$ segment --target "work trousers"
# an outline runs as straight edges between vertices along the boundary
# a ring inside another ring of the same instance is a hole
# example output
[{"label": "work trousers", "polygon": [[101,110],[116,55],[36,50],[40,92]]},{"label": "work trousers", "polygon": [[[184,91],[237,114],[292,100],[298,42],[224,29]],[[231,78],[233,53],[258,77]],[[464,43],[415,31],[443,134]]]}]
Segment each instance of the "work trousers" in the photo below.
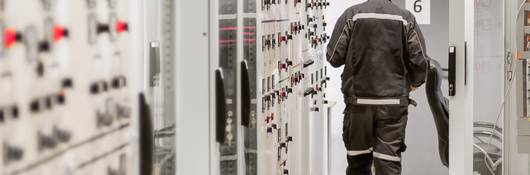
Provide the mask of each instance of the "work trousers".
[{"label": "work trousers", "polygon": [[346,171],[346,175],[372,175],[372,163],[374,166],[376,175],[401,175],[401,153],[405,151],[406,147],[404,142],[408,111],[408,106],[362,106],[349,104],[344,112],[343,131],[343,138],[347,151],[348,167]]}]

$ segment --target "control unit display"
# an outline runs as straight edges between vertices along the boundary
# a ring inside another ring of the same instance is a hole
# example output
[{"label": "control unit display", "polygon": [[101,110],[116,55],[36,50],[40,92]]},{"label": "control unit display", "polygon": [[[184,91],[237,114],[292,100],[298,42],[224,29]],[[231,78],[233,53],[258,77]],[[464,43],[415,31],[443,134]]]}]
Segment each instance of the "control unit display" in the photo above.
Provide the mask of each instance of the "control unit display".
[{"label": "control unit display", "polygon": [[7,175],[97,174],[118,175],[137,174],[138,154],[134,152],[138,143],[135,138],[137,134],[138,99],[139,89],[136,85],[139,72],[138,66],[142,53],[139,48],[143,46],[139,36],[142,32],[132,28],[136,25],[134,9],[139,1],[133,0],[45,0],[41,1],[29,0],[3,0],[0,11],[0,38],[2,42],[0,52],[0,174]]}]

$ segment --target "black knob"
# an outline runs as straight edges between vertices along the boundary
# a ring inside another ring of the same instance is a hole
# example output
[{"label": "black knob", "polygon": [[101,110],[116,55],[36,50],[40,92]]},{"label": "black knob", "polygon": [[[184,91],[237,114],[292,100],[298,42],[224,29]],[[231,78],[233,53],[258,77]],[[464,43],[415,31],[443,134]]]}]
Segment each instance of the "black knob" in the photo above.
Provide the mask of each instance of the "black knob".
[{"label": "black knob", "polygon": [[131,114],[131,109],[129,107],[121,105],[116,105],[117,110],[117,114],[118,118],[130,118]]},{"label": "black knob", "polygon": [[65,88],[72,88],[73,86],[73,80],[70,78],[64,78],[62,82],[62,87]]},{"label": "black knob", "polygon": [[98,24],[96,30],[98,34],[104,33],[106,32],[110,32],[110,28],[108,24]]},{"label": "black knob", "polygon": [[38,99],[36,99],[30,102],[30,110],[32,113],[36,113],[39,112],[41,107],[40,108],[40,103]]},{"label": "black knob", "polygon": [[304,91],[304,96],[313,95],[315,91],[316,90],[312,87],[309,88]]},{"label": "black knob", "polygon": [[5,121],[5,117],[6,113],[5,115],[6,111],[4,109],[0,109],[0,123],[3,123]]},{"label": "black knob", "polygon": [[293,62],[289,60],[286,60],[286,64],[289,66],[292,66],[293,64]]},{"label": "black knob", "polygon": [[24,155],[24,151],[22,149],[22,148],[7,144],[8,143],[3,143],[3,150],[4,154],[3,159],[5,164],[6,163],[7,164],[11,162],[23,160],[22,159]]},{"label": "black knob", "polygon": [[39,132],[38,135],[38,150],[41,151],[45,149],[51,149],[55,148],[58,144],[57,138],[52,135],[47,135]]},{"label": "black knob", "polygon": [[66,100],[65,94],[62,92],[59,93],[55,96],[57,103],[61,105],[64,104],[65,104]]},{"label": "black knob", "polygon": [[267,128],[267,133],[272,133],[273,131],[274,130],[270,127]]},{"label": "black knob", "polygon": [[100,88],[98,83],[92,83],[90,87],[90,93],[93,94],[99,94],[100,92]]},{"label": "black knob", "polygon": [[70,141],[71,137],[71,133],[69,131],[63,130],[57,127],[54,127],[53,132],[54,135],[57,140],[62,142],[66,142]]},{"label": "black knob", "polygon": [[38,50],[41,52],[48,52],[52,49],[49,48],[51,48],[50,46],[50,42],[46,40],[47,41],[43,41],[38,44]]},{"label": "black knob", "polygon": [[104,112],[97,111],[96,113],[97,127],[110,126],[112,125],[113,121],[113,119],[111,115],[107,113],[102,113]]}]

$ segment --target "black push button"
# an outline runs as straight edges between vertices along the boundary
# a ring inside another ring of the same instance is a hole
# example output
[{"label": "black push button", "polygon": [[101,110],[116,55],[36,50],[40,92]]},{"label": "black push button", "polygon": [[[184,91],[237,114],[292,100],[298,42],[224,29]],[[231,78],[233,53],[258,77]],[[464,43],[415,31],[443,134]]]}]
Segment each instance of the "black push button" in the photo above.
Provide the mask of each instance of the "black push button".
[{"label": "black push button", "polygon": [[0,123],[3,123],[5,120],[5,110],[4,109],[0,109]]},{"label": "black push button", "polygon": [[99,94],[100,92],[100,88],[98,84],[97,83],[93,83],[90,87],[90,93],[93,94]]},{"label": "black push button", "polygon": [[98,111],[99,112],[96,112],[97,121],[96,122],[98,127],[109,126],[111,126],[113,122],[113,120],[112,116],[106,113],[102,113]]},{"label": "black push button", "polygon": [[62,142],[66,142],[70,141],[71,137],[71,133],[67,131],[57,128],[59,127],[54,127],[53,133],[55,138],[60,141]]},{"label": "black push button", "polygon": [[30,104],[30,111],[34,113],[35,113],[39,112],[41,107],[40,106],[39,100],[33,100]]},{"label": "black push button", "polygon": [[40,151],[44,150],[45,149],[51,149],[55,148],[58,144],[58,143],[55,137],[53,136],[46,135],[41,133],[38,133],[38,147]]},{"label": "black push button", "polygon": [[70,78],[65,78],[64,80],[63,78],[62,84],[63,88],[73,88],[73,80]]},{"label": "black push button", "polygon": [[17,107],[16,105],[12,107],[11,110],[11,114],[14,119],[17,119],[19,116],[19,112],[18,105]]},{"label": "black push button", "polygon": [[64,93],[60,93],[56,95],[56,99],[57,103],[61,105],[65,104],[66,101]]},{"label": "black push button", "polygon": [[3,150],[4,154],[3,159],[6,164],[16,161],[20,161],[23,157],[24,153],[22,149],[20,147],[16,147],[8,144],[7,143],[3,143]]}]

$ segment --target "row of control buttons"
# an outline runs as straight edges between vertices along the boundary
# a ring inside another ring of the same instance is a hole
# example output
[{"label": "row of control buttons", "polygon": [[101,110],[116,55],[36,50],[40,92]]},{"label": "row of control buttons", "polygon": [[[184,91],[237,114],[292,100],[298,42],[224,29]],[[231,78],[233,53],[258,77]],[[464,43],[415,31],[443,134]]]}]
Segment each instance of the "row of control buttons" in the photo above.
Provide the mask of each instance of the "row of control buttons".
[{"label": "row of control buttons", "polygon": [[24,152],[22,148],[18,146],[13,145],[6,142],[3,142],[2,145],[3,157],[3,161],[4,165],[7,165],[13,162],[19,161],[22,160],[23,156],[24,156]]},{"label": "row of control buttons", "polygon": [[19,116],[19,109],[17,105],[10,105],[12,106],[4,107],[0,107],[0,124],[4,123],[5,122],[9,119],[17,119]]},{"label": "row of control buttons", "polygon": [[121,120],[128,119],[130,118],[131,112],[131,108],[125,105],[116,102],[112,99],[108,97],[105,101],[105,108],[102,110],[97,110],[96,113],[96,126],[99,128],[112,126],[112,123],[113,125],[115,119]]},{"label": "row of control buttons", "polygon": [[37,135],[38,150],[41,151],[50,150],[54,149],[60,144],[68,143],[71,140],[72,136],[71,132],[64,129],[62,129],[56,126],[54,126],[51,132],[52,133],[39,132]]},{"label": "row of control buttons", "polygon": [[281,47],[283,43],[286,45],[289,43],[289,40],[293,40],[294,35],[300,34],[300,33],[304,28],[305,30],[305,25],[301,25],[300,22],[294,22],[290,23],[290,31],[280,32],[279,32],[275,34],[263,35],[262,38],[262,42],[263,42],[262,46],[262,50],[268,49],[267,50],[273,49],[277,47]]},{"label": "row of control buttons", "polygon": [[324,9],[328,7],[329,5],[330,7],[330,2],[327,2],[327,0],[311,0],[311,2],[308,2],[306,5],[306,10],[309,9]]},{"label": "row of control buttons", "polygon": [[69,36],[69,30],[63,26],[55,24],[51,19],[47,19],[45,25],[45,39],[41,41],[38,40],[39,36],[37,30],[35,26],[29,26],[22,32],[12,27],[7,27],[3,25],[0,25],[0,30],[3,32],[1,37],[3,42],[3,48],[7,49],[12,48],[15,44],[23,42],[26,47],[27,53],[27,57],[30,59],[35,59],[39,53],[50,52],[52,47],[52,43],[56,43]]},{"label": "row of control buttons", "polygon": [[[44,132],[37,132],[37,140],[38,146],[37,148],[39,152],[56,148],[60,144],[68,143],[72,139],[72,134],[68,131],[60,128],[56,126],[54,126],[50,134],[44,134]],[[5,140],[2,144],[3,150],[2,148],[3,154],[3,162],[5,165],[22,160],[24,155],[24,151],[21,147],[10,144]]]},{"label": "row of control buttons", "polygon": [[299,33],[305,29],[305,25],[302,25],[300,21],[296,22],[292,22],[291,25],[291,34],[301,34]]},{"label": "row of control buttons", "polygon": [[111,82],[103,81],[105,80],[95,82],[91,84],[89,89],[91,94],[95,95],[99,94],[103,92],[107,92],[109,89],[109,84],[112,89],[119,89],[123,88],[127,86],[127,80],[125,76],[116,76],[109,81]]},{"label": "row of control buttons", "polygon": [[47,110],[51,110],[56,106],[60,106],[65,104],[66,102],[66,90],[73,88],[73,80],[70,78],[64,78],[62,82],[62,87],[60,91],[56,93],[37,98],[36,98],[30,102],[29,107],[30,112],[34,113],[38,113],[43,111],[47,109]]},{"label": "row of control buttons", "polygon": [[[326,0],[311,0],[311,2],[307,2],[306,7],[306,9],[324,9],[330,6],[330,2],[329,2]],[[278,5],[282,4],[282,1],[280,0],[264,0],[262,5],[263,9],[270,9],[271,5]],[[302,3],[302,1],[300,0],[293,0],[294,7],[298,6],[297,5]],[[284,0],[283,4],[288,4],[289,1],[288,0]]]}]

